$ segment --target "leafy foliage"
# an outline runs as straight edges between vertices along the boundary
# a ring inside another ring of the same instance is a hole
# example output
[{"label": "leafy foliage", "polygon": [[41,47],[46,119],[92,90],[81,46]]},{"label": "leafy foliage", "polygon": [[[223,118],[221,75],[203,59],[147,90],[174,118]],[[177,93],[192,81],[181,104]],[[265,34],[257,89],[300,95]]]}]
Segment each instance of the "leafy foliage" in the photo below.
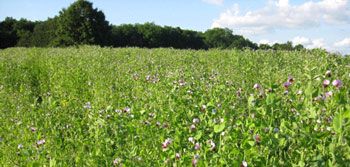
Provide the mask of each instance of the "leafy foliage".
[{"label": "leafy foliage", "polygon": [[4,166],[172,166],[188,166],[192,164],[203,166],[348,166],[350,159],[350,125],[349,58],[330,54],[321,50],[299,51],[202,50],[149,49],[127,48],[115,49],[95,47],[71,47],[69,48],[13,48],[0,51],[0,163]]}]

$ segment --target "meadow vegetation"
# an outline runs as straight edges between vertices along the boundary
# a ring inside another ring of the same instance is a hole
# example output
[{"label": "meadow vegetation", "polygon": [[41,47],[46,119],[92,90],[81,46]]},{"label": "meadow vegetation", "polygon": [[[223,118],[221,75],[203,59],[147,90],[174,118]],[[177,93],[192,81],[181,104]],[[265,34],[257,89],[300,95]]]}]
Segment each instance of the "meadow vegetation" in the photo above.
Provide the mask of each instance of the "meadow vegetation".
[{"label": "meadow vegetation", "polygon": [[171,166],[328,166],[345,166],[350,164],[350,103],[349,99],[350,61],[349,57],[332,55],[320,50],[304,51],[195,50],[122,48],[116,49],[87,46],[63,48],[15,48],[0,50],[0,164],[7,166]]}]

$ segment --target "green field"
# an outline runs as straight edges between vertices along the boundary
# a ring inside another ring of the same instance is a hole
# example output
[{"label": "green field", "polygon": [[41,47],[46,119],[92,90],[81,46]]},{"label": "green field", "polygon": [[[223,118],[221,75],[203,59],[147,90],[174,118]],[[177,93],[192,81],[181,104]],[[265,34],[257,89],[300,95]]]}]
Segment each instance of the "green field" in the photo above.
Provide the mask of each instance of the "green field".
[{"label": "green field", "polygon": [[320,50],[296,52],[276,51],[265,51],[213,50],[206,51],[163,49],[148,49],[130,48],[116,49],[85,46],[73,48],[13,48],[0,51],[0,166],[174,166],[241,166],[246,162],[248,166],[346,166],[350,164],[350,58],[332,55]]}]

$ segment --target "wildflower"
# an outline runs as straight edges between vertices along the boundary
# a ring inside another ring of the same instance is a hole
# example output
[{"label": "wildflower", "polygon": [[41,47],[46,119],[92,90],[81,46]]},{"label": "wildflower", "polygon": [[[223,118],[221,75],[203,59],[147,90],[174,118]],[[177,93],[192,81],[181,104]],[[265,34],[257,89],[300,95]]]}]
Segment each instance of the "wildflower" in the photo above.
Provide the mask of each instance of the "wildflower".
[{"label": "wildflower", "polygon": [[241,163],[240,167],[247,167],[248,165],[246,161],[242,161],[242,165]]},{"label": "wildflower", "polygon": [[276,127],[275,129],[274,127],[274,133],[278,133],[279,131],[280,130]]},{"label": "wildflower", "polygon": [[223,131],[222,133],[221,131],[221,136],[224,136],[225,135],[225,131]]},{"label": "wildflower", "polygon": [[216,109],[212,109],[212,114],[216,114],[217,112],[217,110]]},{"label": "wildflower", "polygon": [[122,160],[120,158],[116,158],[115,160],[114,158],[113,165],[115,166],[120,165]]},{"label": "wildflower", "polygon": [[293,83],[294,82],[294,78],[291,76],[288,77],[288,82]]},{"label": "wildflower", "polygon": [[242,88],[239,88],[236,92],[237,96],[240,97],[242,93],[243,89],[242,91]]},{"label": "wildflower", "polygon": [[192,131],[195,131],[196,129],[196,127],[193,123],[190,127],[191,132]]},{"label": "wildflower", "polygon": [[123,112],[119,109],[116,109],[115,111],[116,113],[120,113]]},{"label": "wildflower", "polygon": [[333,95],[332,91],[329,91],[325,93],[325,97],[328,98],[332,96]]},{"label": "wildflower", "polygon": [[261,142],[261,138],[258,134],[254,136],[255,142],[258,144],[262,143]]},{"label": "wildflower", "polygon": [[85,109],[91,109],[92,107],[91,108],[91,104],[92,103],[88,102],[83,106]]},{"label": "wildflower", "polygon": [[193,95],[193,91],[192,90],[188,90],[187,93],[191,95]]},{"label": "wildflower", "polygon": [[267,127],[264,129],[265,133],[267,133],[271,130],[269,129],[271,128]]},{"label": "wildflower", "polygon": [[160,126],[161,124],[158,120],[156,123],[156,126]]},{"label": "wildflower", "polygon": [[325,74],[327,77],[331,77],[331,71],[329,70],[327,70]]},{"label": "wildflower", "polygon": [[30,129],[33,133],[34,131],[35,133],[36,129],[35,127],[31,127]]},{"label": "wildflower", "polygon": [[299,95],[300,95],[304,92],[302,90],[298,90],[296,94]]},{"label": "wildflower", "polygon": [[178,161],[181,157],[180,153],[176,153],[175,156],[175,157]]},{"label": "wildflower", "polygon": [[288,88],[291,84],[291,82],[286,82],[282,85],[286,88],[284,89],[288,89]]},{"label": "wildflower", "polygon": [[200,148],[200,144],[197,142],[195,145],[194,149],[197,150],[201,149]]},{"label": "wildflower", "polygon": [[186,84],[186,82],[182,79],[178,81],[180,87],[181,86],[185,86]]},{"label": "wildflower", "polygon": [[192,161],[192,165],[193,167],[197,166],[198,160],[195,158],[193,158]]},{"label": "wildflower", "polygon": [[332,85],[336,87],[336,88],[340,88],[342,85],[342,84],[341,80],[337,80],[339,79],[335,80],[332,82]]},{"label": "wildflower", "polygon": [[327,131],[331,131],[331,127],[328,127],[327,125],[326,129]]},{"label": "wildflower", "polygon": [[189,137],[188,139],[189,143],[190,141],[193,145],[195,141],[193,137]]},{"label": "wildflower", "polygon": [[287,90],[285,92],[284,90],[284,95],[286,95],[290,92]]},{"label": "wildflower", "polygon": [[167,149],[170,144],[171,144],[172,140],[169,138],[167,138],[162,144],[162,146],[163,150]]},{"label": "wildflower", "polygon": [[19,144],[17,148],[20,149],[22,149],[24,146],[21,144]]},{"label": "wildflower", "polygon": [[214,151],[213,150],[215,149],[216,145],[213,141],[214,140],[209,140],[208,143],[210,146],[210,150]]},{"label": "wildflower", "polygon": [[207,107],[206,105],[202,105],[201,107],[201,111],[204,112],[206,111]]},{"label": "wildflower", "polygon": [[198,124],[200,121],[198,118],[194,118],[193,121],[194,124]]},{"label": "wildflower", "polygon": [[45,144],[46,140],[45,142],[45,139],[44,139],[37,141],[37,143],[38,146]]},{"label": "wildflower", "polygon": [[130,113],[131,109],[129,107],[125,107],[122,111],[125,113]]},{"label": "wildflower", "polygon": [[259,89],[261,88],[261,85],[256,83],[257,84],[254,84],[253,88],[258,90]]},{"label": "wildflower", "polygon": [[195,166],[193,167],[197,166],[198,161],[199,157],[199,155],[197,154],[193,157],[192,162],[192,166]]},{"label": "wildflower", "polygon": [[330,81],[328,80],[324,80],[323,83],[323,87],[328,87],[330,83]]}]

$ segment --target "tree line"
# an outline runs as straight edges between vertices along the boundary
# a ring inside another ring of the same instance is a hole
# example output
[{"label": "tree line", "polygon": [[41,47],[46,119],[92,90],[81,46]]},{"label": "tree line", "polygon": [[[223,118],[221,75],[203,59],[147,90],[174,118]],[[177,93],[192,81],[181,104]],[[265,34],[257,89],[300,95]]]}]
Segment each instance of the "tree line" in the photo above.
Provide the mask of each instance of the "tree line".
[{"label": "tree line", "polygon": [[76,45],[95,45],[117,47],[144,47],[148,48],[167,47],[171,47],[179,49],[207,49],[212,48],[229,49],[233,48],[240,49],[262,49],[266,50],[270,49],[279,50],[301,50],[305,48],[301,45],[293,46],[291,42],[280,44],[277,43],[271,46],[267,44],[261,44],[259,45],[240,35],[234,35],[230,29],[224,28],[215,28],[202,32],[182,29],[178,27],[160,26],[153,23],[112,25],[106,20],[103,12],[93,7],[92,3],[86,0],[78,0],[65,9],[61,10],[58,15],[45,21],[32,21],[24,19],[17,20],[9,17],[0,22],[0,48],[15,47],[60,47]]}]

